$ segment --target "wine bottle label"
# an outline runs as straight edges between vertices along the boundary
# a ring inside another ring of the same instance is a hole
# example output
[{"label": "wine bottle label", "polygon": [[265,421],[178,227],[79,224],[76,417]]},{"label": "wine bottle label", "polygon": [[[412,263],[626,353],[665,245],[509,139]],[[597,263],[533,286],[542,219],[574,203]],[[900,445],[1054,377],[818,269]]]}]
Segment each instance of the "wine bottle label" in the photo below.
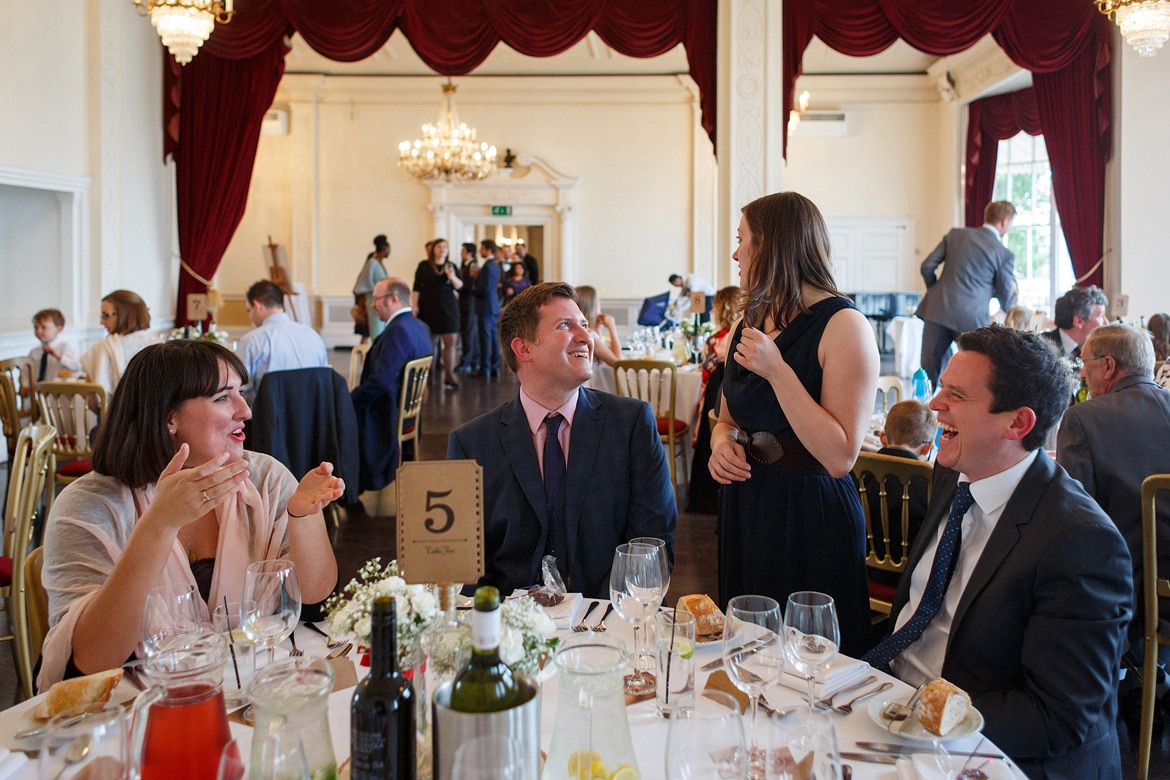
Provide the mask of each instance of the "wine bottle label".
[{"label": "wine bottle label", "polygon": [[491,650],[499,647],[501,634],[500,609],[496,609],[489,612],[473,611],[472,618],[472,639],[473,647],[478,650]]}]

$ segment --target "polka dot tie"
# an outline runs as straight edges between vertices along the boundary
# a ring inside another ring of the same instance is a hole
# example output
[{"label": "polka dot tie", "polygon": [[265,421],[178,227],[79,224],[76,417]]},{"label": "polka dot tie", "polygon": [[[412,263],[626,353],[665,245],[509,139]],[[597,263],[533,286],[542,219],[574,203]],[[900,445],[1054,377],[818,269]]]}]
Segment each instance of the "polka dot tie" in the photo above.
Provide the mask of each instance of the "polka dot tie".
[{"label": "polka dot tie", "polygon": [[960,482],[957,488],[949,517],[940,540],[920,604],[909,620],[897,631],[886,637],[862,658],[872,666],[881,669],[887,668],[890,662],[920,637],[941,608],[960,545],[962,519],[974,502],[968,483]]}]

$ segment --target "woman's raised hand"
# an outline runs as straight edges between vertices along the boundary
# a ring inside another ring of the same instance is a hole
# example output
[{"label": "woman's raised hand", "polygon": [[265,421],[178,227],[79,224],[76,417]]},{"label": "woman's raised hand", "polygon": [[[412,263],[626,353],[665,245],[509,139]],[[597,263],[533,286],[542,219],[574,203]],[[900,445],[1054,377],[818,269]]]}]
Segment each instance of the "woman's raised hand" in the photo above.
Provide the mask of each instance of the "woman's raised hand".
[{"label": "woman's raised hand", "polygon": [[189,444],[183,443],[158,478],[150,508],[166,518],[167,524],[177,529],[226,504],[238,491],[243,482],[248,478],[248,467],[245,461],[226,462],[230,455],[226,452],[201,465],[184,468],[190,453]]},{"label": "woman's raised hand", "polygon": [[327,504],[341,497],[345,489],[344,481],[340,478],[333,476],[333,464],[323,461],[319,466],[306,474],[287,503],[286,509],[290,516],[301,517],[321,511]]},{"label": "woman's raised hand", "polygon": [[791,370],[784,360],[774,340],[775,334],[769,335],[762,331],[746,325],[742,328],[741,336],[734,355],[736,361],[745,368],[770,381],[781,371],[785,369]]}]

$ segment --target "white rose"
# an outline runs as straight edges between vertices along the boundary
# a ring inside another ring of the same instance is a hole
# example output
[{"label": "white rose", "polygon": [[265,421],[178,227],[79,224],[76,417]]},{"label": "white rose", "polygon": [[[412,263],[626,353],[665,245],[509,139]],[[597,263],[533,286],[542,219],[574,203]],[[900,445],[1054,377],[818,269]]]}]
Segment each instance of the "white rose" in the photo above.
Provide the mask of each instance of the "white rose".
[{"label": "white rose", "polygon": [[415,613],[426,619],[430,618],[433,614],[435,610],[435,599],[432,593],[426,588],[416,586],[411,589],[410,598],[411,607]]},{"label": "white rose", "polygon": [[368,641],[371,633],[371,619],[368,614],[354,622],[353,631],[355,636],[362,641]]},{"label": "white rose", "polygon": [[520,632],[505,628],[502,632],[500,646],[499,650],[501,659],[506,664],[510,666],[520,661],[524,656],[524,652],[523,637]]}]

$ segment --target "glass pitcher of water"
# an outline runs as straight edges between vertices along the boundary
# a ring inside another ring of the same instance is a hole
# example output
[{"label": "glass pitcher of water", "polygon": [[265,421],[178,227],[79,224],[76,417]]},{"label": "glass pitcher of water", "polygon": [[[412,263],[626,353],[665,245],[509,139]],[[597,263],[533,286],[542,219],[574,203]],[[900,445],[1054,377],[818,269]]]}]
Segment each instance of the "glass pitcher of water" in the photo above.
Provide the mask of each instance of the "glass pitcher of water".
[{"label": "glass pitcher of water", "polygon": [[250,778],[270,780],[311,778],[315,780],[335,780],[337,771],[328,718],[328,698],[334,684],[334,670],[326,660],[295,657],[268,665],[256,675],[251,691],[254,714],[254,732],[251,755]]}]

